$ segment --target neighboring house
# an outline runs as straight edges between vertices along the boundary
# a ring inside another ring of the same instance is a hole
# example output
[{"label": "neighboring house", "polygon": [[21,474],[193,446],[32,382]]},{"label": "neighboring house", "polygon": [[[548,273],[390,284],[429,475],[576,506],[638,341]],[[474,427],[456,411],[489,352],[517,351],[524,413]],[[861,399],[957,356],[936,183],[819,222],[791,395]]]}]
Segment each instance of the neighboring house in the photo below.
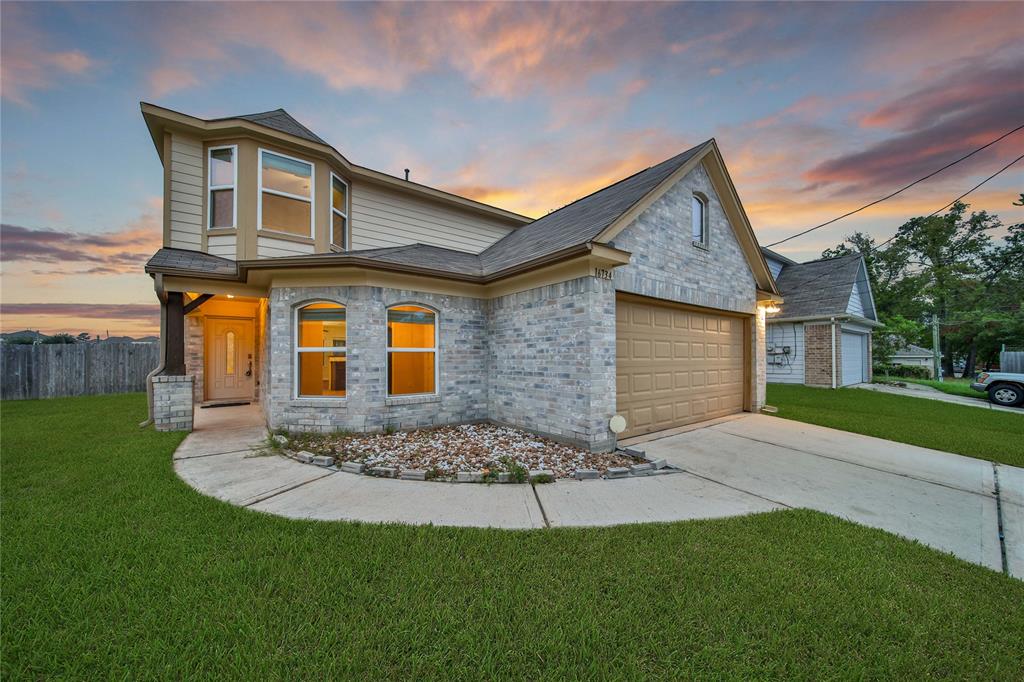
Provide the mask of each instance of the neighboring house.
[{"label": "neighboring house", "polygon": [[930,376],[934,378],[934,359],[932,350],[910,344],[892,355],[890,359],[890,364],[894,365],[913,366],[921,366],[927,368]]},{"label": "neighboring house", "polygon": [[146,263],[160,297],[165,357],[153,384],[157,428],[190,428],[193,403],[259,401],[271,427],[298,430],[379,430],[487,420],[518,426],[600,451],[615,447],[609,420],[618,413],[627,419],[622,438],[761,407],[764,400],[764,308],[781,299],[713,139],[535,220],[354,164],[282,110],[208,121],[143,103],[143,115],[165,169],[164,246]]},{"label": "neighboring house", "polygon": [[879,325],[863,256],[857,254],[799,263],[766,248],[761,248],[784,301],[777,312],[767,314],[767,382],[792,383],[835,388],[870,381],[872,362],[872,330]]},{"label": "neighboring house", "polygon": [[48,336],[41,333],[37,330],[30,330],[26,329],[21,331],[5,333],[0,334],[0,342],[29,343],[39,343]]}]

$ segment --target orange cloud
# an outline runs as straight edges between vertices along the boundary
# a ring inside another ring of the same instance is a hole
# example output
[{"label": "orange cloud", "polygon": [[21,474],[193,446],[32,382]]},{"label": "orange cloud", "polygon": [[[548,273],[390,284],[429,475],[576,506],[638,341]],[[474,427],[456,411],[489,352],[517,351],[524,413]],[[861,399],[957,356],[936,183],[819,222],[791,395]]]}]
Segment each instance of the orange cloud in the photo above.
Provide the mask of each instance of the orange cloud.
[{"label": "orange cloud", "polygon": [[22,12],[15,3],[3,3],[3,33],[2,56],[0,60],[0,79],[3,98],[23,106],[30,106],[29,95],[31,91],[49,88],[71,76],[81,76],[96,67],[95,60],[80,50],[55,48],[50,41],[25,19]]}]

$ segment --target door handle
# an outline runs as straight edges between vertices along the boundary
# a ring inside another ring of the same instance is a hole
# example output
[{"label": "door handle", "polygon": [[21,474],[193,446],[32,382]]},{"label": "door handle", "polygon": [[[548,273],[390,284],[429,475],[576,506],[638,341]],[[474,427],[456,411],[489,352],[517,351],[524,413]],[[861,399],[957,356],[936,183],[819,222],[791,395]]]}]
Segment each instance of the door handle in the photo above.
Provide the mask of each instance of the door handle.
[{"label": "door handle", "polygon": [[245,374],[248,378],[252,376],[252,363],[251,359],[248,363],[248,368]]}]

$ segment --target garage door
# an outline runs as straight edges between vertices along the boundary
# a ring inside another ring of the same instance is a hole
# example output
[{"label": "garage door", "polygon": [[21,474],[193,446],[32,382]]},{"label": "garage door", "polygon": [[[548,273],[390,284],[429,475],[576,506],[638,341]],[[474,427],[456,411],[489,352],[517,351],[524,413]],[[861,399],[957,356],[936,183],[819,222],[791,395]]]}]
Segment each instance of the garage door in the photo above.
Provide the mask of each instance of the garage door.
[{"label": "garage door", "polygon": [[867,350],[866,335],[848,332],[844,331],[841,336],[841,358],[842,376],[841,385],[849,385],[861,383],[867,379],[865,370]]},{"label": "garage door", "polygon": [[620,296],[617,301],[617,412],[626,418],[627,429],[620,437],[634,436],[743,411],[745,382],[744,361],[745,318],[646,302]]}]

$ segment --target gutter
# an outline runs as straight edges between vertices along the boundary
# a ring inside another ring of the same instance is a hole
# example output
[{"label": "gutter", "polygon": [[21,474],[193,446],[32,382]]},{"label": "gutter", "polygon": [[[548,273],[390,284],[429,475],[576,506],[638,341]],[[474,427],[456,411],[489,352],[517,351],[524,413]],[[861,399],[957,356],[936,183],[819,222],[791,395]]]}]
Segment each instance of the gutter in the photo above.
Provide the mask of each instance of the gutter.
[{"label": "gutter", "polygon": [[883,323],[856,315],[844,314],[845,315],[827,316],[818,315],[814,316],[773,317],[766,317],[766,323],[783,322],[807,322],[822,321],[826,320],[830,321],[847,321],[875,328],[884,327]]},{"label": "gutter", "polygon": [[166,354],[166,310],[167,294],[164,288],[163,274],[156,274],[154,278],[156,294],[161,304],[160,309],[159,362],[157,367],[148,374],[146,378],[147,402],[147,419],[139,424],[139,428],[145,428],[154,422],[153,397],[153,379],[164,371]]}]

